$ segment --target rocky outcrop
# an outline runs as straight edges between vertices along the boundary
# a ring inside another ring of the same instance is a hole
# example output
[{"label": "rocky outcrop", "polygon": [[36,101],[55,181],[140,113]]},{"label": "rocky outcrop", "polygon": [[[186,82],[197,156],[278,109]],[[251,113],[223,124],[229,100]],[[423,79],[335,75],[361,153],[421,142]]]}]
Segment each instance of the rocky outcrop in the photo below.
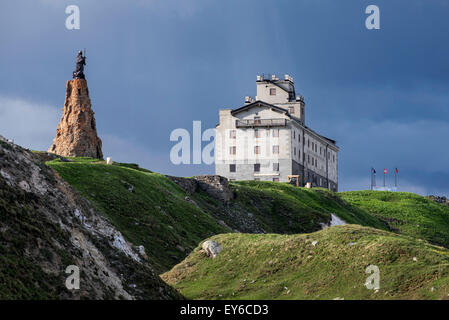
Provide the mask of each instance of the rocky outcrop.
[{"label": "rocky outcrop", "polygon": [[439,196],[429,195],[427,198],[437,203],[443,204],[444,205],[449,206],[449,199],[447,197],[443,196]]},{"label": "rocky outcrop", "polygon": [[218,175],[205,175],[201,176],[195,176],[194,178],[198,183],[199,188],[215,198],[219,199],[226,203],[234,198],[234,193],[230,187],[229,188],[228,179]]},{"label": "rocky outcrop", "polygon": [[215,198],[225,203],[227,203],[234,198],[234,191],[230,187],[227,178],[217,175],[204,175],[200,176],[196,176],[192,178],[184,178],[182,177],[166,176],[170,179],[177,184],[189,194],[192,194],[199,190],[203,191]]},{"label": "rocky outcrop", "polygon": [[197,191],[198,186],[198,182],[194,179],[190,178],[179,177],[171,176],[167,175],[166,177],[173,181],[175,183],[180,187],[188,194],[190,195]]},{"label": "rocky outcrop", "polygon": [[[70,186],[31,152],[0,138],[0,252],[2,259],[0,266],[0,278],[2,282],[0,289],[0,300],[5,299],[181,299],[178,293],[168,286],[160,279],[142,253],[142,249],[131,245],[118,230]],[[80,271],[80,290],[70,290],[65,286],[67,277],[66,270],[68,266],[77,266]]]},{"label": "rocky outcrop", "polygon": [[102,146],[102,142],[97,133],[95,118],[91,105],[87,83],[86,79],[75,79],[67,82],[66,94],[62,117],[58,125],[56,135],[52,145],[49,149],[48,152],[63,156],[89,157],[103,159]]}]

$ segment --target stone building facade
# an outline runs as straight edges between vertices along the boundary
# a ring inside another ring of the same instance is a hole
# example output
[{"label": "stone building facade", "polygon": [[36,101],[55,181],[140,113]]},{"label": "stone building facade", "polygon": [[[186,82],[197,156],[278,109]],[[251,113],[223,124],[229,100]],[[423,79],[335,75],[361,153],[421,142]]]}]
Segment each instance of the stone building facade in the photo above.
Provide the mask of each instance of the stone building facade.
[{"label": "stone building facade", "polygon": [[259,180],[289,182],[289,176],[299,176],[299,183],[302,187],[309,181],[312,186],[323,187],[334,191],[338,191],[338,155],[339,149],[334,140],[324,137],[306,126],[305,115],[305,103],[303,97],[296,95],[293,78],[286,74],[282,80],[273,75],[268,77],[264,76],[257,76],[257,98],[246,97],[244,106],[234,109],[219,110],[219,123],[216,128],[215,158],[216,174],[223,176],[231,180]]}]

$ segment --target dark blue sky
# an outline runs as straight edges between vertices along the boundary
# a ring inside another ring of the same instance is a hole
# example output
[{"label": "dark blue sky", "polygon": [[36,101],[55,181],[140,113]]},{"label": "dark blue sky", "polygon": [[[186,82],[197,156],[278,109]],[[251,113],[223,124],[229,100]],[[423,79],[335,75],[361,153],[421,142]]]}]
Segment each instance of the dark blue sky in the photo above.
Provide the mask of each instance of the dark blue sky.
[{"label": "dark blue sky", "polygon": [[[234,108],[241,105],[245,95],[255,95],[255,76],[262,73],[289,74],[294,77],[297,92],[305,96],[307,124],[321,134],[336,139],[340,148],[339,177],[341,190],[367,189],[369,185],[369,172],[372,165],[378,170],[400,168],[400,189],[425,194],[449,194],[449,152],[446,140],[449,134],[449,1],[441,0],[374,1],[296,0],[245,0],[183,0],[89,1],[18,0],[0,2],[0,133],[27,147],[46,150],[54,137],[64,100],[65,82],[71,78],[77,49],[88,48],[86,73],[100,136],[103,140],[105,154],[118,161],[135,162],[154,171],[184,176],[214,172],[213,165],[171,165],[168,152],[175,143],[169,141],[170,132],[178,127],[192,130],[192,120],[201,120],[203,129],[216,127],[219,108]],[[65,8],[73,4],[78,5],[81,12],[81,30],[67,30]],[[379,6],[381,14],[381,30],[367,30],[365,8],[371,4]]]}]

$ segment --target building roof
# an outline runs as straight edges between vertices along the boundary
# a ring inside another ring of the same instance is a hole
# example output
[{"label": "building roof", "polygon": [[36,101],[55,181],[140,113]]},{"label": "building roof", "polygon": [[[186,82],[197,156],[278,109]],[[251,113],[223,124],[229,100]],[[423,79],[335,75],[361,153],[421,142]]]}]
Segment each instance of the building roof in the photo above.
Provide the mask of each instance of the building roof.
[{"label": "building roof", "polygon": [[297,118],[292,117],[290,113],[285,109],[272,104],[270,104],[260,100],[257,100],[256,102],[250,103],[238,108],[231,110],[231,115],[235,115],[241,112],[245,111],[254,107],[258,107],[262,106],[273,109],[286,115],[293,121],[294,121],[305,129],[318,136],[328,141],[336,147],[338,148],[336,145],[336,141],[319,134],[313,130],[303,124],[296,119]]},{"label": "building roof", "polygon": [[262,106],[273,109],[279,112],[283,113],[287,115],[291,118],[291,116],[287,110],[283,108],[270,104],[260,100],[257,100],[257,101],[245,105],[236,109],[234,109],[231,111],[231,115],[234,115],[252,108],[257,106],[258,107]]}]

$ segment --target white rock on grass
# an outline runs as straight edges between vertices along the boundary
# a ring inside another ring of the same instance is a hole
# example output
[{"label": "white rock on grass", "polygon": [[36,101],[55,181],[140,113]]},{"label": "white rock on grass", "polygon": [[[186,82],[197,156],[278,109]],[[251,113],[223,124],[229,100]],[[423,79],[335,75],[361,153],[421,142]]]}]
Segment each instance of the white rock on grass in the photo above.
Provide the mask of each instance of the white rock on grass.
[{"label": "white rock on grass", "polygon": [[216,241],[212,240],[207,240],[209,241],[205,241],[202,245],[202,248],[206,253],[209,257],[216,258],[221,251],[222,249],[221,245]]},{"label": "white rock on grass", "polygon": [[331,213],[331,219],[329,223],[328,224],[322,223],[320,223],[321,227],[324,229],[328,227],[330,227],[340,225],[346,225],[347,223],[343,220],[341,219],[333,213]]}]

